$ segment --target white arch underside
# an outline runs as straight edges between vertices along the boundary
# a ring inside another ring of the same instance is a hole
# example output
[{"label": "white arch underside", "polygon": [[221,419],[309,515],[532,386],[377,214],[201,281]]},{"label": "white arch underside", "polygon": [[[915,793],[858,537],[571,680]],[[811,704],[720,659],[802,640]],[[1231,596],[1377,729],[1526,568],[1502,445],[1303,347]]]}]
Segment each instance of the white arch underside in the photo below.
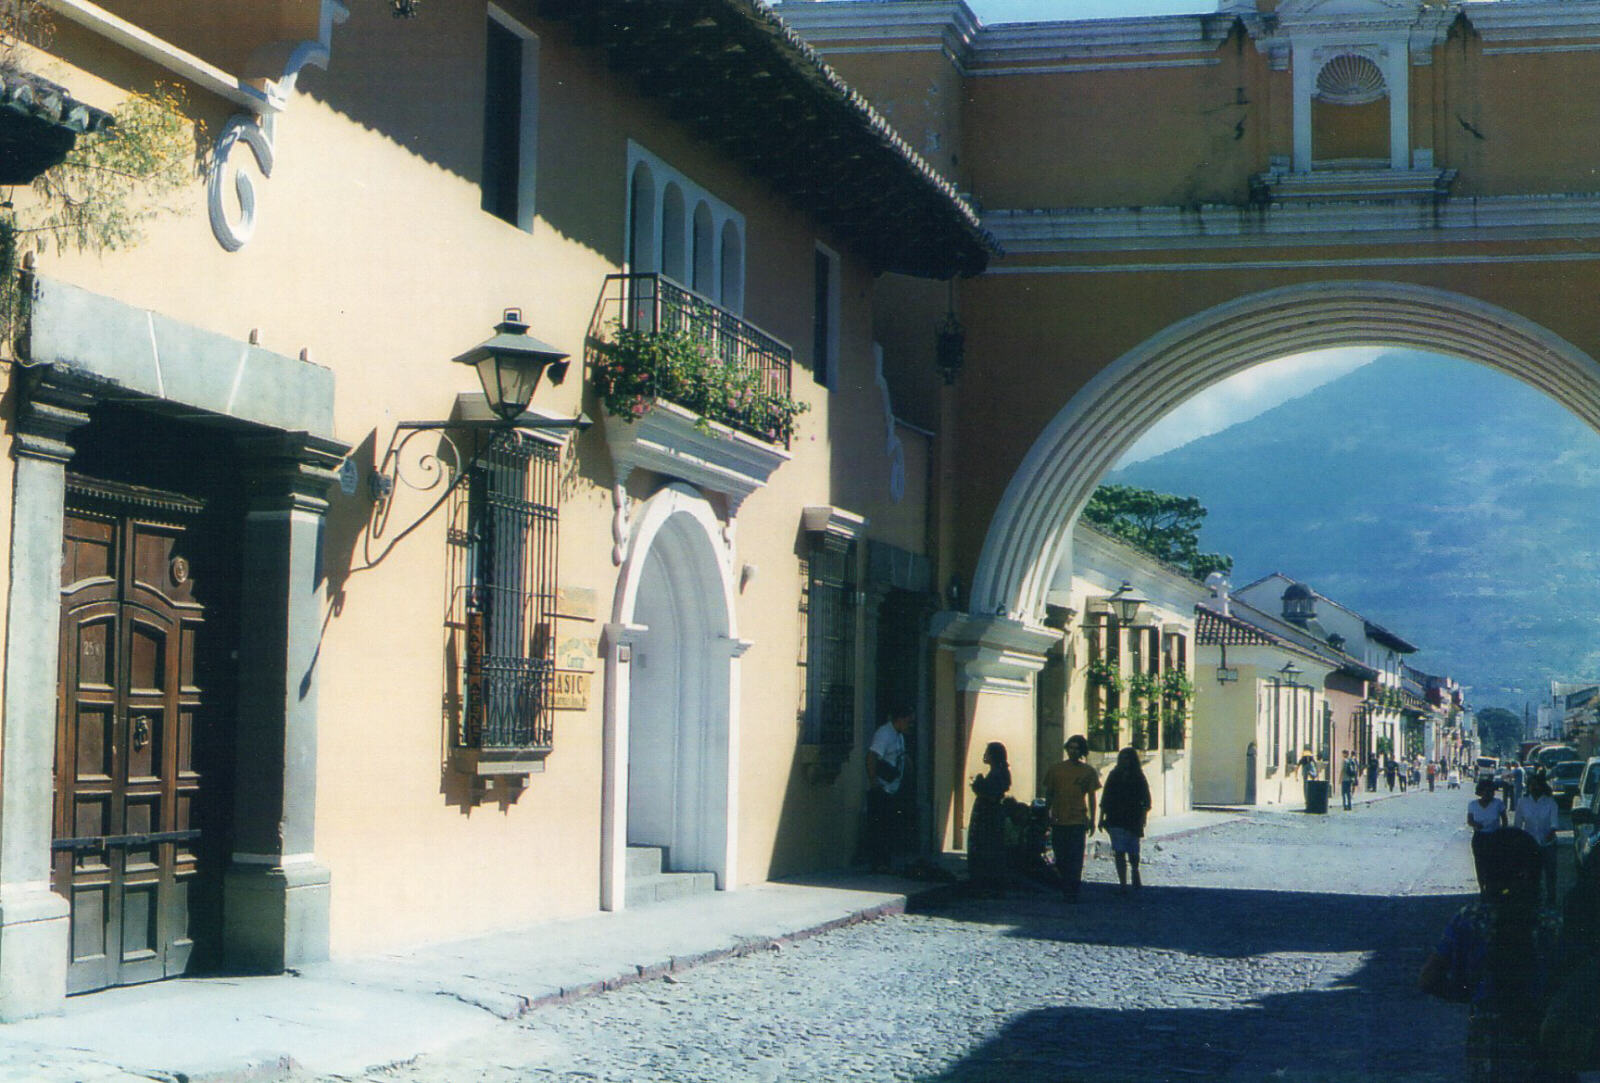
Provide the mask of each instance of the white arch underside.
[{"label": "white arch underside", "polygon": [[1583,351],[1532,322],[1487,302],[1431,287],[1379,282],[1323,282],[1262,292],[1209,309],[1160,332],[1098,373],[1043,430],[1007,487],[990,528],[974,575],[971,612],[1008,614],[1032,621],[1042,616],[1051,579],[1064,557],[1076,518],[1102,475],[1161,417],[1205,388],[1257,364],[1312,350],[1354,346],[1411,347],[1482,363],[1507,373],[1555,398],[1595,430],[1600,432],[1600,367]]}]

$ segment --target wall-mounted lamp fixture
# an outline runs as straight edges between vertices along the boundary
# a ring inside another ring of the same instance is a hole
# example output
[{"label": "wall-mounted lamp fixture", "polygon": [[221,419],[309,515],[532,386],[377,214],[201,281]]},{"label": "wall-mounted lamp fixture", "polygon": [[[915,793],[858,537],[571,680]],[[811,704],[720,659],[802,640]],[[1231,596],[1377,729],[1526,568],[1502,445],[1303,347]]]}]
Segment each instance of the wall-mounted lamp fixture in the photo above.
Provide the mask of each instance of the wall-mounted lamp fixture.
[{"label": "wall-mounted lamp fixture", "polygon": [[1216,669],[1216,677],[1219,684],[1224,684],[1237,681],[1239,675],[1237,669],[1219,665]]},{"label": "wall-mounted lamp fixture", "polygon": [[[465,478],[497,437],[530,431],[583,431],[593,423],[585,414],[569,419],[525,415],[539,380],[548,372],[552,382],[560,382],[568,365],[568,355],[527,334],[528,325],[522,321],[520,309],[508,308],[494,335],[451,360],[475,367],[492,418],[398,422],[377,471],[371,477],[369,486],[374,502],[372,536],[381,536],[387,523],[390,504],[397,482],[422,492],[448,482],[437,500],[395,540],[426,520]],[[438,432],[443,439],[436,450],[419,454],[414,473],[409,475],[402,465],[407,444],[421,432]],[[462,433],[490,432],[492,437],[464,461],[459,441]]]},{"label": "wall-mounted lamp fixture", "polygon": [[1135,623],[1141,606],[1147,601],[1134,594],[1131,582],[1124,580],[1119,589],[1106,599],[1121,625],[1130,626]]}]

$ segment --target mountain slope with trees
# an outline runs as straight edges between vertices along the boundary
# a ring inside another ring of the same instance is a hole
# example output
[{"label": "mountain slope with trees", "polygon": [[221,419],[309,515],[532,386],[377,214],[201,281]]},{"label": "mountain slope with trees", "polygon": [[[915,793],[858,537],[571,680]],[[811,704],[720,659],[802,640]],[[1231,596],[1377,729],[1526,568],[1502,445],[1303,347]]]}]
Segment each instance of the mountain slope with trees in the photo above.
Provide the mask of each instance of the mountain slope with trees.
[{"label": "mountain slope with trees", "polygon": [[1241,424],[1115,472],[1106,481],[1192,495],[1209,510],[1200,536],[1203,547],[1233,556],[1235,585],[1281,570],[1422,646],[1412,661],[1418,668],[1452,675],[1471,688],[1475,706],[1514,706],[1545,696],[1549,680],[1600,677],[1600,437],[1553,400],[1526,385],[1477,364],[1397,350],[1362,368]]}]

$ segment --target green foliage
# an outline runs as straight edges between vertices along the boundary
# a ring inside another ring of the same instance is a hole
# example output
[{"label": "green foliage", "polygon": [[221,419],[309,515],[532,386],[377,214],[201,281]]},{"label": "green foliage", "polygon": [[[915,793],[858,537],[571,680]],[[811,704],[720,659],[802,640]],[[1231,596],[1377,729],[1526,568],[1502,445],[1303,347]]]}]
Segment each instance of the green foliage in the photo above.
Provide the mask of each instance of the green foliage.
[{"label": "green foliage", "polygon": [[1087,675],[1089,684],[1103,688],[1110,692],[1121,693],[1125,688],[1125,683],[1116,664],[1103,658],[1089,662],[1087,669]]},{"label": "green foliage", "polygon": [[1481,750],[1488,755],[1507,756],[1515,753],[1519,748],[1523,733],[1523,718],[1515,712],[1505,708],[1493,707],[1478,712],[1476,716]]},{"label": "green foliage", "polygon": [[1118,711],[1106,709],[1096,721],[1091,724],[1088,739],[1091,750],[1102,752],[1112,752],[1117,750],[1120,732],[1121,715]]},{"label": "green foliage", "polygon": [[1169,697],[1185,700],[1192,698],[1195,691],[1193,683],[1183,671],[1174,669],[1166,672],[1163,676],[1163,694]]},{"label": "green foliage", "polygon": [[1392,756],[1394,752],[1394,747],[1393,740],[1386,736],[1377,738],[1375,743],[1376,747],[1376,752],[1381,755]]},{"label": "green foliage", "polygon": [[179,88],[161,83],[152,94],[131,94],[114,112],[111,127],[81,136],[65,160],[35,180],[36,210],[30,221],[21,225],[22,231],[39,233],[54,241],[58,250],[97,251],[122,248],[142,240],[144,223],[157,215],[174,210],[173,199],[197,173],[196,127],[187,114],[188,102]]},{"label": "green foliage", "polygon": [[1175,496],[1133,486],[1109,484],[1098,486],[1082,513],[1085,520],[1165,563],[1184,569],[1193,579],[1202,580],[1212,571],[1229,572],[1232,567],[1232,557],[1199,551],[1198,532],[1208,511],[1195,498]]},{"label": "green foliage", "polygon": [[1154,695],[1156,688],[1156,676],[1145,672],[1135,672],[1128,680],[1128,689],[1131,696],[1140,699],[1148,700]]},{"label": "green foliage", "polygon": [[[29,198],[0,210],[0,342],[14,341],[26,317],[26,301],[19,288],[18,269],[22,250],[52,240],[58,251],[70,248],[93,253],[127,247],[142,241],[145,222],[172,209],[175,197],[195,175],[199,164],[195,149],[201,133],[187,114],[187,101],[180,89],[163,83],[150,94],[131,94],[113,114],[112,126],[80,136],[66,159],[34,180]],[[6,11],[16,12],[16,0],[0,0],[0,38],[6,37]]]},{"label": "green foliage", "polygon": [[602,345],[594,374],[597,390],[609,414],[630,422],[644,414],[658,397],[699,414],[703,424],[716,421],[768,441],[786,444],[793,435],[796,419],[809,405],[763,387],[759,371],[726,362],[714,354],[705,342],[686,330],[660,333],[616,327],[609,342]]}]

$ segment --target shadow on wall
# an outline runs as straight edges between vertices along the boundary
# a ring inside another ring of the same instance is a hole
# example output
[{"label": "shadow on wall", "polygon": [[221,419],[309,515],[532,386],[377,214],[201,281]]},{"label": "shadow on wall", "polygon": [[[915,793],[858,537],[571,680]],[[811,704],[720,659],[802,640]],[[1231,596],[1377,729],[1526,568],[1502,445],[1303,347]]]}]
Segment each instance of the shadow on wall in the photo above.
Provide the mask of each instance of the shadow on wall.
[{"label": "shadow on wall", "polygon": [[[428,4],[415,19],[394,19],[387,4],[350,4],[350,18],[334,32],[329,69],[303,68],[296,89],[428,162],[476,186],[483,174],[483,89],[486,24],[483,5]],[[619,223],[625,200],[626,172],[621,141],[594,140],[563,143],[558,167],[538,171],[537,217],[561,234],[620,265],[622,257]],[[549,129],[610,119],[627,106],[601,57],[571,46],[571,31],[562,24],[539,21],[539,110],[541,126]],[[434,82],[419,82],[416,64],[396,63],[395,58],[416,55],[425,48]],[[416,235],[419,252],[435,242],[423,230]],[[617,208],[612,214],[597,213],[596,207]]]},{"label": "shadow on wall", "polygon": [[1451,1080],[1462,1075],[1466,1009],[1415,992],[1416,977],[1426,951],[1467,896],[1392,897],[1298,892],[1149,887],[1128,903],[1090,885],[1085,904],[1067,914],[1051,894],[998,903],[957,902],[937,911],[941,918],[1010,927],[1009,936],[1049,942],[1137,949],[1118,964],[1124,970],[1063,970],[1057,993],[1082,1005],[1038,1008],[1020,1015],[944,1073],[923,1077],[924,1083],[972,1083],[979,1080],[1049,1083],[1173,1079]]}]

